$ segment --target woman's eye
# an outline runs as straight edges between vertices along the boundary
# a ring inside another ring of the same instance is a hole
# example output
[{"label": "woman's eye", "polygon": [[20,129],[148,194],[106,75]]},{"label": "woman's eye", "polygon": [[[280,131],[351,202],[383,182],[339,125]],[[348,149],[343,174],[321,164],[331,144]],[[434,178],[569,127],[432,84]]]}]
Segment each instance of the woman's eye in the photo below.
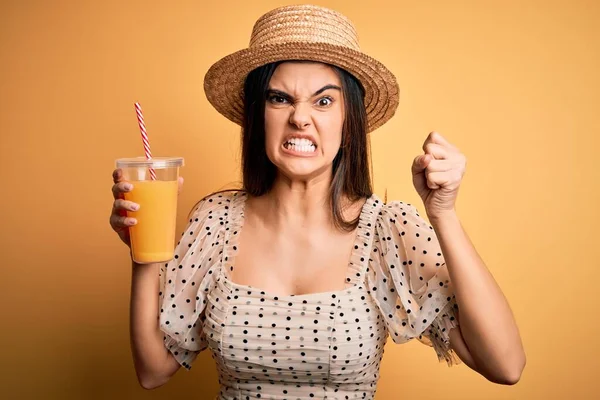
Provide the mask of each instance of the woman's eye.
[{"label": "woman's eye", "polygon": [[269,97],[269,101],[273,103],[277,103],[282,104],[286,102],[286,100],[284,97],[277,95],[273,95]]},{"label": "woman's eye", "polygon": [[322,107],[326,107],[332,104],[333,101],[334,100],[329,97],[324,97],[320,99],[317,101],[318,105]]}]

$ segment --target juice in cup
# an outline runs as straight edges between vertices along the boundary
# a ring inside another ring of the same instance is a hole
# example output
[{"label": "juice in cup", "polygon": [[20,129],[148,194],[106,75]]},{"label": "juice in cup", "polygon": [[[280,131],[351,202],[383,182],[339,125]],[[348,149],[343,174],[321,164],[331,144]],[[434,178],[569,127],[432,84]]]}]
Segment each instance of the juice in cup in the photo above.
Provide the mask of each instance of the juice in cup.
[{"label": "juice in cup", "polygon": [[135,262],[141,264],[171,261],[174,255],[178,189],[179,168],[183,165],[183,158],[169,157],[154,157],[150,160],[140,157],[116,160],[117,167],[122,169],[124,179],[133,185],[133,190],[124,193],[125,199],[141,205],[138,211],[127,211],[127,216],[137,218],[137,224],[129,228],[131,243],[132,257]]}]

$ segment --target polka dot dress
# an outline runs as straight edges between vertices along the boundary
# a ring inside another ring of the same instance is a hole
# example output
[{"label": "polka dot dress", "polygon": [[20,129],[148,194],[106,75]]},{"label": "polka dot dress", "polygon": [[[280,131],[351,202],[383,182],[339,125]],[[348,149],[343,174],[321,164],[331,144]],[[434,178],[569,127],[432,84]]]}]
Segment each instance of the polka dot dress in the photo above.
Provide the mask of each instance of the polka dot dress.
[{"label": "polka dot dress", "polygon": [[254,287],[237,284],[230,279],[238,247],[238,239],[244,222],[245,192],[234,191],[212,195],[205,199],[192,211],[190,220],[176,248],[174,259],[160,268],[160,327],[164,334],[164,344],[184,368],[189,369],[200,352],[209,348],[218,368],[220,387],[217,400],[250,399],[374,399],[385,342],[390,335],[394,343],[404,343],[415,338],[434,349],[438,359],[452,365],[461,363],[449,345],[449,330],[458,325],[456,300],[435,232],[420,216],[413,205],[397,201],[385,204],[374,194],[362,207],[356,240],[349,261],[345,290],[300,295],[278,296]]}]

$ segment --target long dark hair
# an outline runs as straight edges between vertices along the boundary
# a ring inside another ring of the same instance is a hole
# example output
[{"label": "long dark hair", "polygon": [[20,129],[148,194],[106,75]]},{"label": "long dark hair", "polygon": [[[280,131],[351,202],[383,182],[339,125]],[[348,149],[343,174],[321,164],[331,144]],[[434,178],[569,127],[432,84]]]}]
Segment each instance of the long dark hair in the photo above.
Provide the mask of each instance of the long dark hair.
[{"label": "long dark hair", "polygon": [[[370,145],[367,133],[367,119],[364,101],[364,89],[356,78],[343,69],[330,65],[340,77],[345,107],[345,116],[343,124],[341,146],[332,163],[332,178],[330,186],[330,206],[334,224],[338,229],[349,232],[355,229],[359,221],[359,216],[349,222],[343,218],[341,203],[342,196],[346,195],[352,203],[360,199],[367,199],[373,194],[370,172]],[[275,62],[260,67],[250,72],[245,81],[244,90],[244,115],[241,140],[243,180],[241,189],[231,189],[244,191],[253,196],[262,196],[271,190],[276,178],[277,168],[268,158],[265,147],[265,107],[269,82],[276,68],[282,62]],[[229,191],[223,190],[211,194]]]}]

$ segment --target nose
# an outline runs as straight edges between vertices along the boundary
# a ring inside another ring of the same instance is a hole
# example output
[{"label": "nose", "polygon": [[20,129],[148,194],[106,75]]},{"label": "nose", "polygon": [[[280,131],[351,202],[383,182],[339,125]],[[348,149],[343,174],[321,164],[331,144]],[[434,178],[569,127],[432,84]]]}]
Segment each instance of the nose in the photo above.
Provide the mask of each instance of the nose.
[{"label": "nose", "polygon": [[311,123],[310,106],[302,102],[298,102],[292,109],[289,120],[290,124],[295,125],[299,129],[304,129],[309,126]]}]

